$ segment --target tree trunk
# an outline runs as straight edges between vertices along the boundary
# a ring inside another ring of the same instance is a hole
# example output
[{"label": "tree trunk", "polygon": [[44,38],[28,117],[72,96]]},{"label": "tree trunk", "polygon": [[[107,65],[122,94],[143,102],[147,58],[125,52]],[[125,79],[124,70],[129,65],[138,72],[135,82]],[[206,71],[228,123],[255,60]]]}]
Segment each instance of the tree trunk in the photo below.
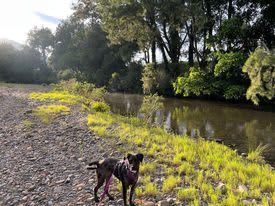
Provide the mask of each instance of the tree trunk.
[{"label": "tree trunk", "polygon": [[152,63],[155,70],[157,65],[156,62],[156,43],[155,38],[152,42],[151,52],[152,54]]},{"label": "tree trunk", "polygon": [[233,0],[229,0],[228,3],[228,19],[231,19],[233,14]]},{"label": "tree trunk", "polygon": [[194,39],[192,26],[191,24],[189,31],[189,42],[188,57],[188,62],[190,67],[194,66]]}]

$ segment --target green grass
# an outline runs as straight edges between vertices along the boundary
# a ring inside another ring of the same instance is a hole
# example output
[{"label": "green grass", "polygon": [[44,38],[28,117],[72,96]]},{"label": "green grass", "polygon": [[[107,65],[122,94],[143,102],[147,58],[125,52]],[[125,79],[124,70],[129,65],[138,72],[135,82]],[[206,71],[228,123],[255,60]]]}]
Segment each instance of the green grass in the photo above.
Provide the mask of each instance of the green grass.
[{"label": "green grass", "polygon": [[41,92],[35,92],[30,94],[30,99],[38,100],[40,101],[55,100],[60,102],[61,103],[65,103],[73,105],[74,104],[79,104],[85,101],[85,98],[80,96],[71,94],[67,92],[49,92],[45,93]]},{"label": "green grass", "polygon": [[[151,160],[141,165],[140,173],[150,175],[157,172],[159,168],[166,177],[162,182],[163,186],[162,191],[165,193],[173,193],[177,196],[178,191],[186,187],[183,182],[197,188],[198,193],[201,194],[202,198],[213,204],[230,205],[238,204],[244,199],[259,198],[264,194],[268,194],[271,200],[272,195],[275,190],[273,182],[275,177],[275,173],[268,164],[259,164],[253,161],[243,159],[237,152],[224,145],[199,139],[199,140],[190,139],[189,137],[169,134],[159,127],[151,127],[138,118],[132,117],[131,118],[113,114],[97,113],[88,115],[88,125],[94,132],[93,128],[101,127],[106,129],[102,136],[105,137],[118,139],[124,142],[128,145],[128,150],[143,150],[146,158]],[[214,190],[218,182],[224,183],[227,191],[225,194],[218,191]],[[238,186],[242,184],[249,188],[246,193],[238,192]],[[184,177],[173,176],[177,174]],[[187,200],[191,204],[193,200]]]},{"label": "green grass", "polygon": [[35,116],[37,116],[41,121],[42,122],[46,124],[50,123],[53,117],[59,114],[66,115],[70,113],[70,108],[66,107],[68,106],[60,105],[42,105],[44,106],[39,106],[36,108],[35,108],[33,112]]},{"label": "green grass", "polygon": [[180,177],[171,175],[167,177],[163,182],[162,189],[164,193],[166,193],[171,192],[174,188],[178,186],[180,182]]},{"label": "green grass", "polygon": [[193,187],[189,187],[191,188],[184,188],[180,189],[177,193],[177,198],[179,201],[183,201],[188,200],[188,201],[196,199],[197,194],[197,190]]}]

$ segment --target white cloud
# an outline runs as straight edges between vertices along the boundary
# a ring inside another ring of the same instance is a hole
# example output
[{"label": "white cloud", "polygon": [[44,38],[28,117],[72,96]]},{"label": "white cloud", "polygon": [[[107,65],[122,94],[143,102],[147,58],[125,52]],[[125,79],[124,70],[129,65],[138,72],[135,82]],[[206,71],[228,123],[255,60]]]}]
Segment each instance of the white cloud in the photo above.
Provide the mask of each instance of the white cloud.
[{"label": "white cloud", "polygon": [[64,19],[68,17],[72,12],[71,7],[73,0],[0,0],[0,38],[6,38],[14,40],[21,43],[25,42],[27,37],[27,33],[35,26],[42,27],[40,26],[48,27],[54,31],[57,25],[46,21],[42,19],[36,14],[37,12],[60,19]]}]

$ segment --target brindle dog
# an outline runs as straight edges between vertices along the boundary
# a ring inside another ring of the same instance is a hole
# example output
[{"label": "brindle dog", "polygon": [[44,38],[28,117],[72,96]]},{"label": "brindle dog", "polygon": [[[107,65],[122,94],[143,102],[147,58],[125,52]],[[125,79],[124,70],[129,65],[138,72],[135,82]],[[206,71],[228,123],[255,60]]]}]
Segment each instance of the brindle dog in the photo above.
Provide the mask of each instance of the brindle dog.
[{"label": "brindle dog", "polygon": [[[98,183],[94,189],[94,197],[96,202],[99,202],[99,199],[97,195],[98,190],[104,183],[105,180],[107,185],[113,173],[115,177],[116,177],[122,182],[123,192],[123,196],[124,206],[127,206],[126,196],[129,186],[131,186],[129,201],[130,202],[130,206],[134,206],[133,200],[133,196],[136,185],[138,178],[139,172],[139,168],[140,164],[143,160],[144,155],[142,154],[138,154],[134,155],[132,154],[128,154],[126,158],[122,161],[112,158],[108,158],[101,161],[97,161],[90,163],[88,168],[87,169],[94,170],[92,169],[96,170]],[[114,199],[109,193],[107,188],[106,193],[110,200]],[[96,165],[96,167],[90,167],[94,165]]]}]

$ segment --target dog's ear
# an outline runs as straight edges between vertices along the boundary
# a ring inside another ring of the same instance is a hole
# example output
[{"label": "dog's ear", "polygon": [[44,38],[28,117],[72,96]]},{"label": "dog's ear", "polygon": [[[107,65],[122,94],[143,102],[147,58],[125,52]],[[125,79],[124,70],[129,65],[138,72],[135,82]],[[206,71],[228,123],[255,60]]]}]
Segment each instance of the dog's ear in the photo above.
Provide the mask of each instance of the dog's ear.
[{"label": "dog's ear", "polygon": [[136,155],[136,156],[140,162],[142,162],[144,157],[144,155],[140,153]]},{"label": "dog's ear", "polygon": [[133,155],[129,153],[127,155],[127,159],[130,159]]}]

